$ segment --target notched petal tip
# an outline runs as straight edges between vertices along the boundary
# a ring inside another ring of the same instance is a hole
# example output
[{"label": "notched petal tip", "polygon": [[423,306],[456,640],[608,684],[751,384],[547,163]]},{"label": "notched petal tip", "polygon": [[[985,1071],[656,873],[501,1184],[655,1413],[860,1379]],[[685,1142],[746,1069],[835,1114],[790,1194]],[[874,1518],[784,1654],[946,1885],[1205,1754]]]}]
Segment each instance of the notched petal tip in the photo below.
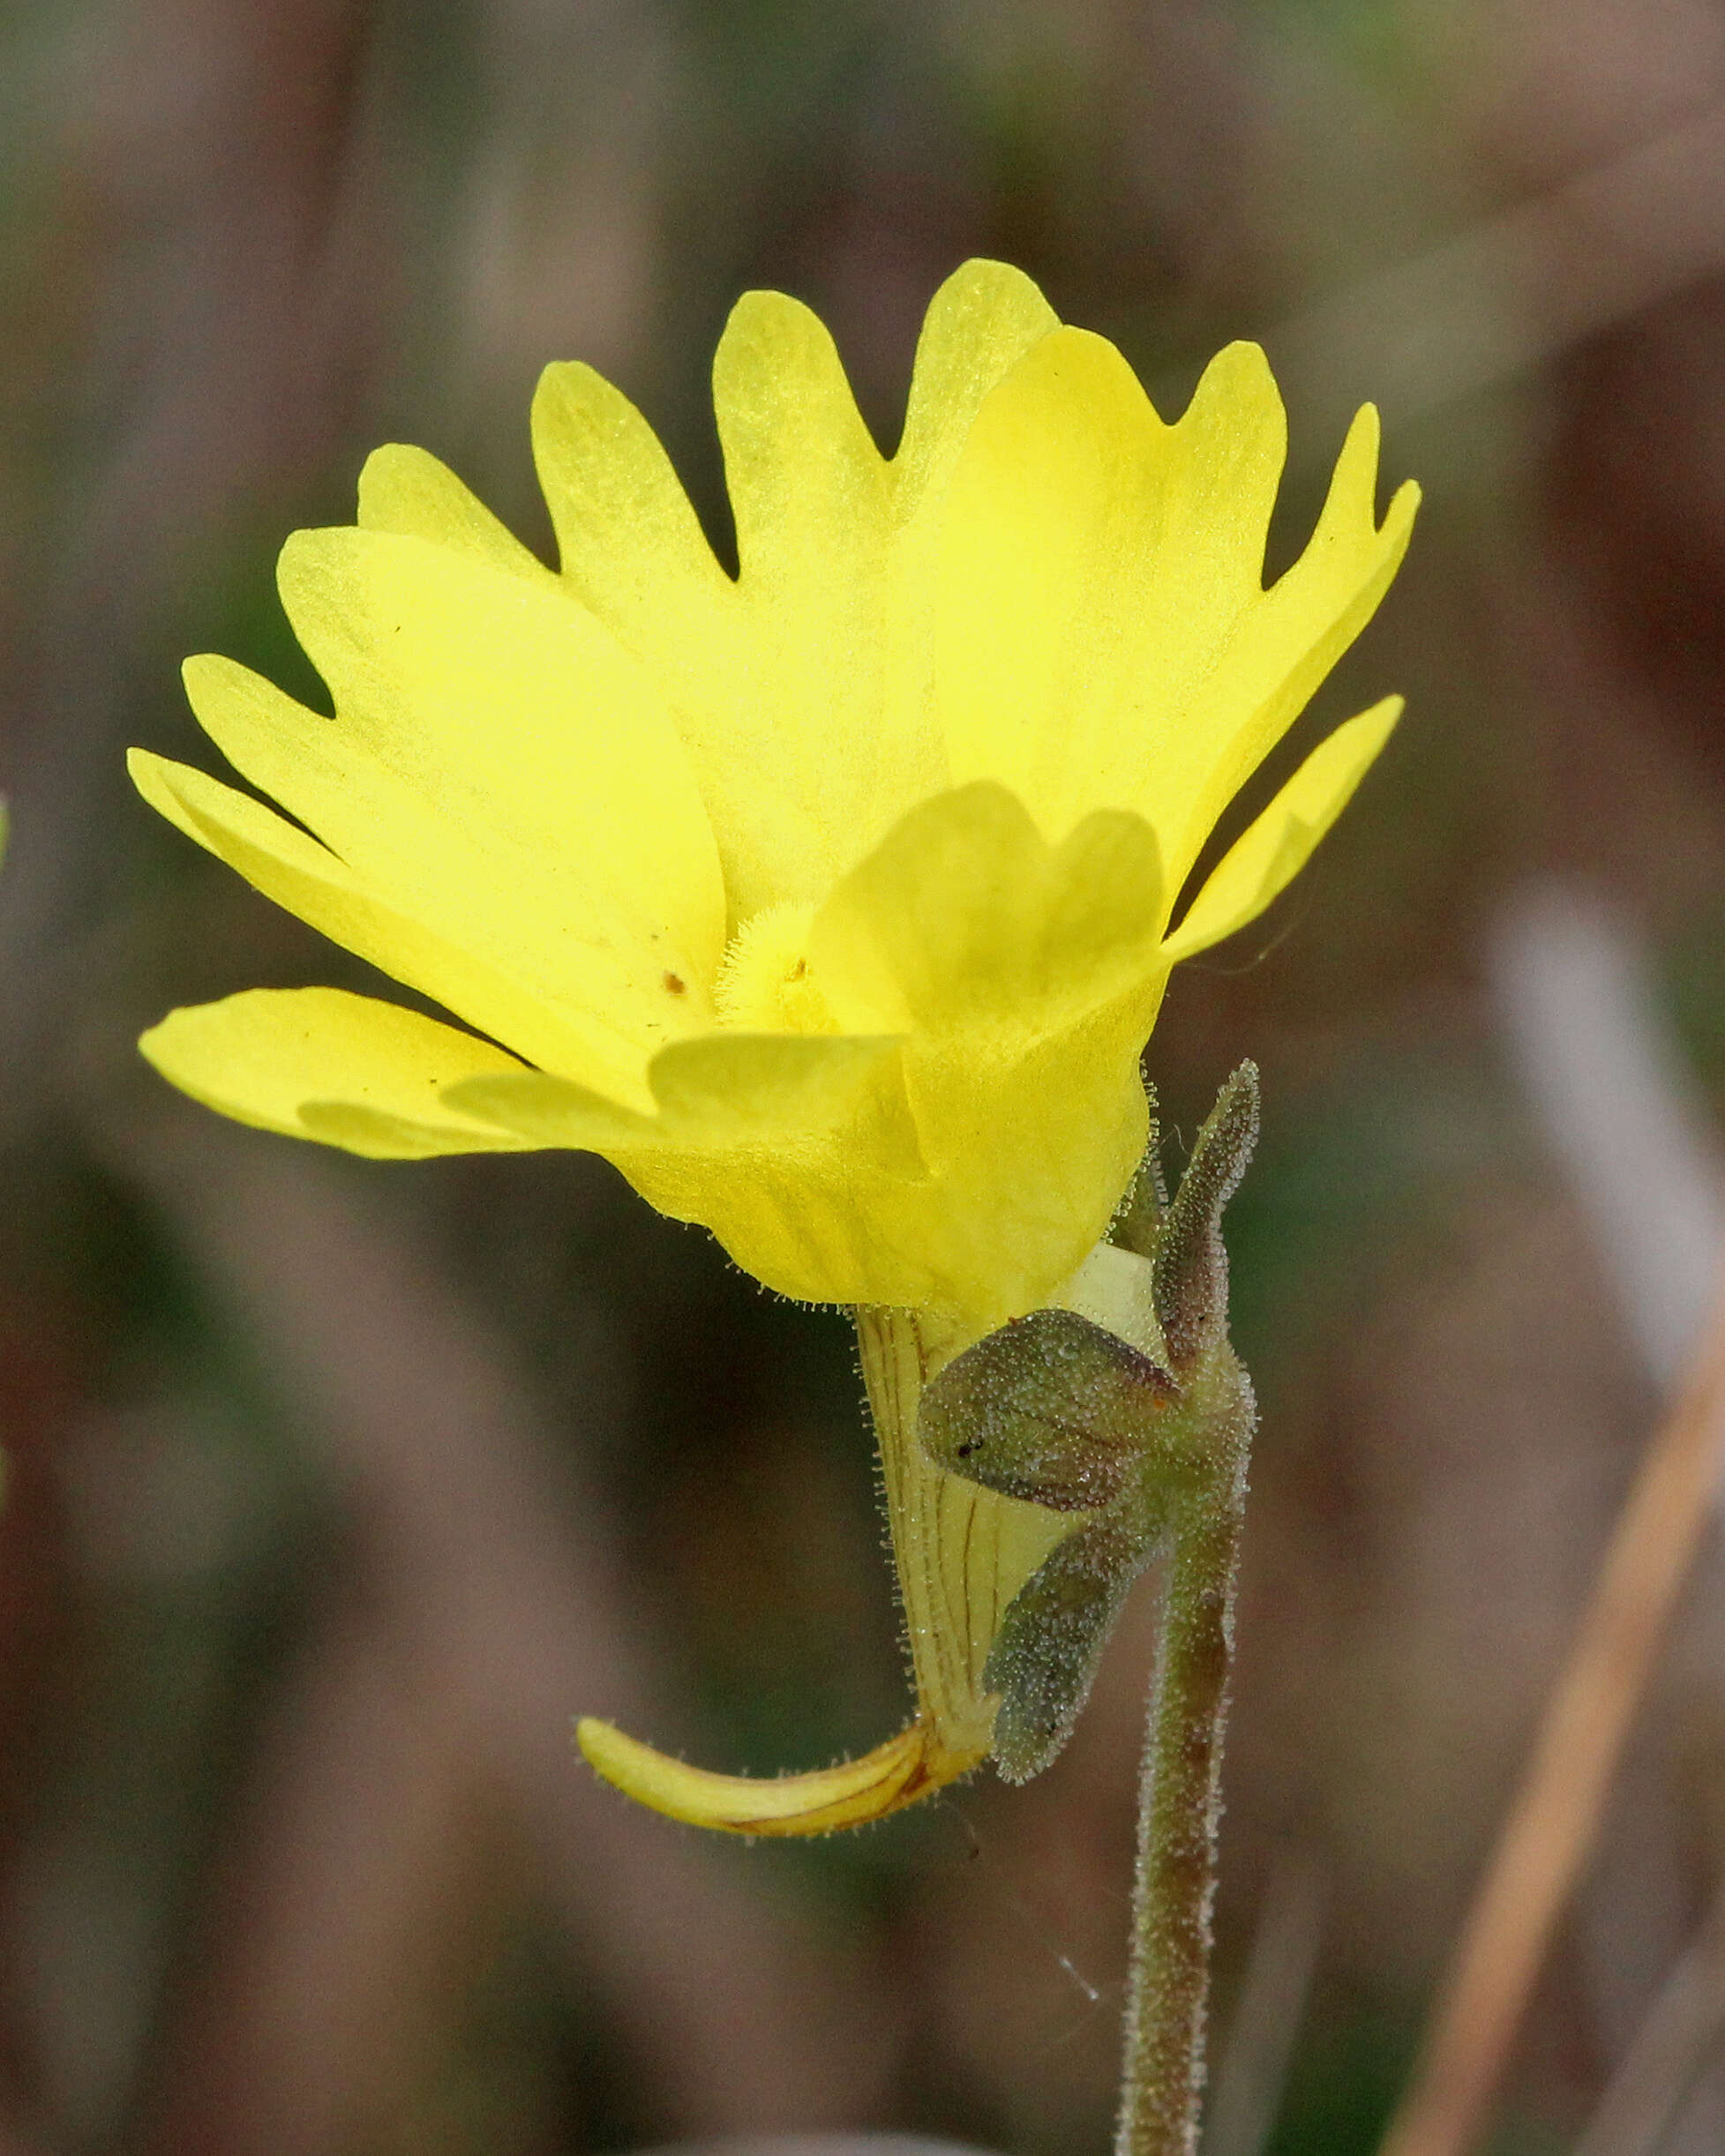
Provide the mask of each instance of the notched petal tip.
[{"label": "notched petal tip", "polygon": [[[932,422],[960,420],[960,435],[984,394],[1033,343],[1061,325],[1033,280],[1011,266],[986,258],[971,258],[952,273],[936,291],[927,309],[919,342],[907,418],[907,438]],[[932,401],[949,407],[940,413],[928,408]]]},{"label": "notched petal tip", "polygon": [[1058,326],[1058,319],[1033,278],[1016,266],[990,256],[969,257],[938,286],[926,313],[926,318],[943,308],[962,306],[977,300],[997,305],[1005,303],[1021,305],[1027,313],[1046,321],[1049,326]]},{"label": "notched petal tip", "polygon": [[1422,498],[1422,490],[1418,482],[1410,478],[1402,482],[1391,499],[1381,529],[1387,533],[1393,530],[1404,549]]},{"label": "notched petal tip", "polygon": [[1391,497],[1381,520],[1375,513],[1383,438],[1382,418],[1377,406],[1368,401],[1354,412],[1337,460],[1319,529],[1357,513],[1362,524],[1395,549],[1394,561],[1399,565],[1422,495],[1418,483],[1411,479],[1401,482]]},{"label": "notched petal tip", "polygon": [[812,1837],[870,1823],[903,1809],[974,1769],[986,1755],[986,1749],[965,1755],[949,1749],[930,1724],[919,1720],[860,1758],[828,1769],[771,1778],[727,1775],[690,1766],[630,1737],[608,1722],[587,1716],[576,1721],[576,1743],[594,1770],[622,1793],[649,1808],[683,1823],[749,1837]]},{"label": "notched petal tip", "polygon": [[1223,347],[1206,364],[1181,419],[1185,423],[1196,423],[1209,408],[1218,404],[1226,411],[1254,410],[1285,432],[1286,416],[1284,402],[1266,352],[1261,345],[1252,340],[1236,340]]},{"label": "notched petal tip", "polygon": [[421,539],[454,549],[508,573],[541,580],[550,573],[442,461],[414,445],[385,444],[369,454],[359,478],[356,520],[358,528]]},{"label": "notched petal tip", "polygon": [[715,353],[713,369],[716,409],[722,436],[746,428],[767,415],[779,416],[788,401],[806,401],[812,390],[827,398],[842,390],[841,405],[850,395],[836,341],[821,319],[804,303],[784,292],[763,288],[746,291],[732,306]]}]

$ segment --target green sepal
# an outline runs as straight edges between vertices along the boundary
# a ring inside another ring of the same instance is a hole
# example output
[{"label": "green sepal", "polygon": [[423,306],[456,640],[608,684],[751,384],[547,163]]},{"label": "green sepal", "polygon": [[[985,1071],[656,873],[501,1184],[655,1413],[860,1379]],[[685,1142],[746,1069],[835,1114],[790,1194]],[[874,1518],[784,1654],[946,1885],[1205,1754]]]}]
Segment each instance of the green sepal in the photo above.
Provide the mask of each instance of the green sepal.
[{"label": "green sepal", "polygon": [[1176,1403],[1179,1393],[1167,1374],[1128,1343],[1076,1312],[1046,1307],[1009,1323],[955,1358],[926,1388],[919,1405],[918,1432],[922,1449],[936,1464],[988,1489],[1061,1511],[1095,1510],[1115,1501],[1154,1441],[1157,1420]]},{"label": "green sepal", "polygon": [[1224,1084],[1197,1137],[1174,1197],[1165,1216],[1154,1254],[1154,1298],[1175,1375],[1183,1375],[1226,1336],[1228,1294],[1227,1259],[1221,1232],[1221,1212],[1241,1179],[1258,1133],[1259,1096],[1256,1067],[1244,1061]]},{"label": "green sepal", "polygon": [[1159,1130],[1155,1118],[1155,1092],[1146,1080],[1145,1089],[1151,1117],[1149,1141],[1139,1166],[1108,1228],[1106,1240],[1150,1261],[1155,1257],[1168,1206],[1168,1194],[1159,1152]]},{"label": "green sepal", "polygon": [[1157,1547],[1111,1516],[1082,1526],[1056,1547],[1009,1604],[986,1665],[984,1683],[1002,1696],[993,1733],[993,1758],[1005,1780],[1022,1784],[1041,1772],[1061,1751],[1091,1688],[1099,1658],[1126,1594]]}]

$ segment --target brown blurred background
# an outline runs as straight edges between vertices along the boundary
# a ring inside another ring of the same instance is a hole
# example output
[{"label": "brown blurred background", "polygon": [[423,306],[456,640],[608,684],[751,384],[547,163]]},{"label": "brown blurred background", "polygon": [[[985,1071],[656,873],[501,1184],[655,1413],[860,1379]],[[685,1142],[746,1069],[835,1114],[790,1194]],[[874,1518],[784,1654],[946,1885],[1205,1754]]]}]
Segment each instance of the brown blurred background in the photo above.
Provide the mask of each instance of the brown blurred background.
[{"label": "brown blurred background", "polygon": [[[0,31],[0,777],[15,820],[0,906],[0,2149],[272,2156],[541,2156],[770,2126],[901,2125],[1039,2156],[1102,2146],[1112,2103],[1135,1755],[1154,1604],[1140,1591],[1069,1756],[1027,1791],[984,1781],[876,1831],[812,1847],[716,1845],[626,1808],[570,1758],[568,1715],[592,1709],[706,1762],[763,1770],[822,1761],[896,1727],[904,1690],[852,1352],[842,1319],[778,1306],[589,1159],[560,1155],[374,1167],[233,1130],[168,1095],[131,1044],[170,1003],[363,974],[155,821],[124,783],[128,742],[210,762],[177,692],[179,655],[215,648],[304,685],[271,579],[288,528],[348,518],[364,450],[398,438],[437,451],[537,544],[526,406],[546,360],[585,356],[644,405],[724,543],[706,370],[730,301],[764,282],[816,305],[889,441],[926,299],[966,253],[1019,262],[1066,317],[1113,335],[1171,408],[1226,338],[1261,337],[1287,386],[1294,448],[1274,561],[1298,544],[1354,402],[1383,404],[1388,476],[1420,475],[1428,505],[1398,589],[1288,751],[1391,686],[1410,695],[1405,727],[1315,867],[1258,931],[1178,977],[1152,1055],[1174,1144],[1242,1053],[1264,1066],[1267,1134],[1235,1216],[1237,1332],[1263,1400],[1224,1842],[1216,2156],[1348,2156],[1372,2147],[1609,1523],[1703,1302],[1719,1224],[1711,1106],[1725,1098],[1725,8],[1710,0],[5,0]],[[1708,1555],[1516,2058],[1500,2147],[1569,2146],[1712,1905],[1725,1864],[1725,1571]],[[1725,2111],[1703,2070],[1669,2145],[1725,2146]]]}]

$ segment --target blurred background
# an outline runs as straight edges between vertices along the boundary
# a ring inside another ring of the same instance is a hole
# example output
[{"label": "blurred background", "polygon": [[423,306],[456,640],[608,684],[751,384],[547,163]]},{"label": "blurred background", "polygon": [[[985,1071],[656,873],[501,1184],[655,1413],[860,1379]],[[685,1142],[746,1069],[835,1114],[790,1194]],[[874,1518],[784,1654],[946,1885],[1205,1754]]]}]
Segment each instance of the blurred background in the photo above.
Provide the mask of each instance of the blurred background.
[{"label": "blurred background", "polygon": [[[542,547],[526,409],[544,362],[586,357],[645,408],[727,544],[706,375],[728,305],[752,283],[796,292],[832,326],[870,422],[891,441],[926,300],[967,253],[1020,263],[1066,317],[1115,338],[1170,411],[1226,339],[1264,341],[1289,397],[1294,446],[1273,563],[1301,543],[1353,405],[1381,402],[1389,479],[1417,474],[1428,502],[1399,586],[1280,760],[1392,686],[1410,715],[1348,818],[1265,924],[1176,977],[1152,1055],[1174,1157],[1226,1070],[1250,1052],[1264,1070],[1265,1141],[1234,1216],[1238,1339],[1262,1398],[1224,1835],[1213,2156],[1347,2156],[1373,2147],[1621,1496],[1704,1311],[1721,1231],[1714,1116],[1725,1099],[1725,22],[1718,0],[72,0],[0,4],[0,783],[14,806],[0,927],[0,2149],[295,2156],[539,2156],[771,2127],[901,2126],[1040,2156],[1103,2146],[1113,2103],[1135,1764],[1155,1606],[1139,1591],[1068,1756],[1024,1791],[984,1779],[869,1833],[808,1846],[717,1845],[626,1808],[570,1757],[568,1716],[593,1710],[704,1763],[771,1772],[874,1743],[902,1717],[904,1687],[852,1348],[841,1317],[777,1305],[592,1160],[564,1154],[375,1166],[232,1129],[173,1097],[135,1059],[135,1033],[176,1002],[364,975],[144,811],[123,777],[129,742],[211,764],[178,692],[180,655],[213,648],[309,688],[273,594],[274,552],[293,525],[347,520],[364,451],[391,438],[428,445]],[[1715,1897],[1725,1866],[1725,1569],[1710,1545],[1519,2047],[1496,2132],[1504,2152],[1571,2147],[1679,1972],[1701,1970],[1698,2032],[1659,2100],[1676,2148],[1725,2146]]]}]

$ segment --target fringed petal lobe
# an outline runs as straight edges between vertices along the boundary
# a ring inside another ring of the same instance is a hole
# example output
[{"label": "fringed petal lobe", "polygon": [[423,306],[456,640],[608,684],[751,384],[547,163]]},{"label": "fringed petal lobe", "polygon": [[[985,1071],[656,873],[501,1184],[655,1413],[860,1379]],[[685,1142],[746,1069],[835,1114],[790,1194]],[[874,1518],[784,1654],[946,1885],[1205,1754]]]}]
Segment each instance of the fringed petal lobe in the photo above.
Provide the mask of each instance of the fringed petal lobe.
[{"label": "fringed petal lobe", "polygon": [[945,492],[977,408],[990,388],[1056,321],[1030,281],[1001,264],[968,263],[935,296],[919,342],[902,446],[890,463],[881,457],[858,414],[830,338],[807,310],[778,294],[750,294],[735,311],[715,364],[715,394],[737,517],[741,575],[734,584],[720,572],[663,448],[634,406],[586,367],[548,369],[534,406],[535,450],[569,586],[654,674],[687,747],[718,836],[733,926],[771,904],[816,901],[916,799],[947,784],[943,737],[933,706],[933,556]]},{"label": "fringed petal lobe", "polygon": [[1350,432],[1324,513],[1304,556],[1267,594],[1261,587],[1264,538],[1286,446],[1283,409],[1261,351],[1238,344],[1217,357],[1178,423],[1164,424],[1119,353],[1099,338],[1065,329],[1036,343],[985,401],[955,472],[940,558],[935,678],[955,778],[995,776],[1033,805],[1044,830],[1058,836],[1091,806],[1132,807],[1155,825],[1176,888],[1226,802],[1279,737],[1377,603],[1404,550],[1416,496],[1404,488],[1380,528],[1374,518],[1376,423],[1368,408]]},{"label": "fringed petal lobe", "polygon": [[558,1005],[521,980],[371,888],[332,851],[261,804],[189,767],[134,750],[128,766],[141,794],[176,826],[237,872],[259,891],[395,980],[431,996],[476,1029],[503,1043],[525,1059],[555,1070],[581,1072],[621,1101],[646,1095],[644,1059],[599,1015]]},{"label": "fringed petal lobe", "polygon": [[1230,936],[1261,914],[1297,874],[1340,813],[1387,740],[1401,713],[1402,699],[1391,696],[1336,730],[1308,760],[1229,850],[1205,881],[1176,930],[1165,942],[1164,955],[1172,964]]},{"label": "fringed petal lobe", "polygon": [[423,449],[394,443],[379,447],[368,457],[359,479],[356,524],[363,529],[424,539],[535,583],[555,586],[553,576],[444,464]]},{"label": "fringed petal lobe", "polygon": [[327,530],[296,534],[284,550],[278,575],[290,620],[335,699],[337,723],[363,749],[493,855],[490,891],[463,894],[494,912],[510,901],[516,864],[532,863],[538,889],[514,898],[523,935],[532,932],[538,896],[556,902],[541,930],[565,948],[585,945],[651,978],[656,947],[709,983],[724,943],[725,903],[711,828],[679,741],[654,685],[597,621],[560,590],[417,538],[375,531]]},{"label": "fringed petal lobe", "polygon": [[1361,407],[1349,430],[1314,534],[1302,555],[1254,605],[1241,634],[1190,706],[1173,778],[1175,792],[1191,800],[1188,823],[1172,854],[1182,876],[1228,803],[1294,721],[1326,675],[1373,616],[1405,557],[1421,495],[1417,484],[1406,481],[1391,498],[1381,525],[1376,520],[1375,502],[1380,430],[1376,408]]}]

